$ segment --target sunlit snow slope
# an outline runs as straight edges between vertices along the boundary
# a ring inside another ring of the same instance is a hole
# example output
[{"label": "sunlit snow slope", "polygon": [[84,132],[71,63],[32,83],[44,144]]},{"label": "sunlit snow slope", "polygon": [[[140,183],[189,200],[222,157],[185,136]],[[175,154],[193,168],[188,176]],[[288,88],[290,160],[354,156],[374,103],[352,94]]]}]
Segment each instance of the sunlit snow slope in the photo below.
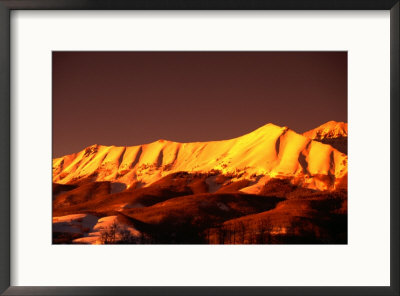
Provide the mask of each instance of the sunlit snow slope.
[{"label": "sunlit snow slope", "polygon": [[290,178],[292,183],[305,187],[323,190],[328,189],[334,189],[341,186],[347,177],[347,156],[328,145],[312,140],[285,127],[280,127],[273,124],[269,124],[241,137],[228,140],[205,142],[181,143],[161,140],[148,144],[129,147],[122,147],[93,145],[77,153],[53,159],[53,182],[64,184],[74,183],[88,178],[92,181],[108,181],[125,184],[129,187],[135,185],[146,186],[171,173],[180,171],[189,172],[201,172],[205,173],[218,171],[222,174],[231,174],[237,179],[248,179],[253,181],[252,186],[241,191],[252,193],[257,193],[257,184],[264,182],[270,178]]}]

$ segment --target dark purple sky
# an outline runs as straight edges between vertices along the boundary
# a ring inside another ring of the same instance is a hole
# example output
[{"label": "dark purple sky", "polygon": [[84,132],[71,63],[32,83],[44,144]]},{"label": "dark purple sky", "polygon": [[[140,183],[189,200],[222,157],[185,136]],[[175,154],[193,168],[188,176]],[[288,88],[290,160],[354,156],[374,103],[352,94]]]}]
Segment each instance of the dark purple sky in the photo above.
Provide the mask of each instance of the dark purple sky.
[{"label": "dark purple sky", "polygon": [[270,122],[283,126],[288,126],[298,132],[303,132],[330,120],[347,121],[347,52],[53,52],[53,158],[76,152],[92,144],[113,145],[136,145],[164,139],[186,142],[228,139],[242,135]]}]

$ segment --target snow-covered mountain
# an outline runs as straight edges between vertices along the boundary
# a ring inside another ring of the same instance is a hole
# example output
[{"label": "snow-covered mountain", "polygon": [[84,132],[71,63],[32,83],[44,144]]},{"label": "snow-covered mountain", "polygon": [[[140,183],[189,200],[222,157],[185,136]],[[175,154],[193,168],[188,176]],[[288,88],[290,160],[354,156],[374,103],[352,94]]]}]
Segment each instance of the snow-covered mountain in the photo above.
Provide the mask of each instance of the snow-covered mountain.
[{"label": "snow-covered mountain", "polygon": [[326,144],[330,145],[343,153],[347,154],[347,146],[348,128],[348,124],[343,122],[330,121],[316,128],[306,132],[302,134],[309,138],[320,142]]},{"label": "snow-covered mountain", "polygon": [[331,146],[311,139],[313,137],[334,137],[340,134],[347,134],[347,124],[329,122],[325,125],[302,135],[298,134],[289,128],[268,124],[250,133],[234,139],[218,141],[185,143],[173,142],[165,140],[159,140],[155,142],[138,146],[124,147],[93,145],[77,153],[53,159],[53,183],[72,184],[84,179],[94,181],[108,181],[125,184],[128,188],[133,185],[148,186],[165,176],[175,172],[202,173],[207,173],[211,172],[231,176],[235,180],[247,179],[251,181],[251,185],[241,190],[248,193],[258,193],[261,187],[272,178],[289,178],[292,183],[303,187],[323,190],[340,188],[347,181],[347,156]]},{"label": "snow-covered mountain", "polygon": [[316,128],[303,133],[303,135],[310,138],[310,139],[319,140],[337,138],[343,137],[347,137],[348,135],[348,124],[343,122],[330,121],[324,124],[323,124]]}]

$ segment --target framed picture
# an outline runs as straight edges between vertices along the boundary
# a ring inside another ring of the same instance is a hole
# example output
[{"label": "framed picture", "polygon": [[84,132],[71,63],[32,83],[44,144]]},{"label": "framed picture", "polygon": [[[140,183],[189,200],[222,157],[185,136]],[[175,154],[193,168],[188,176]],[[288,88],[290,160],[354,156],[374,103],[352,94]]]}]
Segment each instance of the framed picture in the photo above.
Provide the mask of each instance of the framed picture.
[{"label": "framed picture", "polygon": [[399,151],[399,1],[285,1],[189,3],[80,1],[59,2],[14,0],[0,2],[2,148],[1,159],[1,295],[276,295],[320,294],[325,295],[398,295]]}]

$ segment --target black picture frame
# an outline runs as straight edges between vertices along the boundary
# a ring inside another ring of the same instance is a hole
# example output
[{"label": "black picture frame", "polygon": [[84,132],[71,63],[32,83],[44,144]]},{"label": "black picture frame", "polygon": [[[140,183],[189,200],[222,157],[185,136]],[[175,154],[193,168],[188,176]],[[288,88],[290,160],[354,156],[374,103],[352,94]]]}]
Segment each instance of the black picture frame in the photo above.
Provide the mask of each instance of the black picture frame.
[{"label": "black picture frame", "polygon": [[[399,0],[250,0],[189,0],[185,1],[173,0],[138,0],[134,1],[118,0],[0,0],[0,180],[0,291],[1,295],[399,295],[399,158],[399,23],[399,15],[400,7]],[[389,287],[360,286],[348,287],[293,287],[160,287],[50,287],[38,286],[32,287],[10,286],[10,180],[10,159],[12,151],[10,151],[10,90],[10,12],[14,10],[40,10],[110,10],[123,9],[146,10],[278,10],[390,10],[390,56],[391,120],[390,143],[391,159],[390,178],[391,184],[390,195],[390,283]]]}]

